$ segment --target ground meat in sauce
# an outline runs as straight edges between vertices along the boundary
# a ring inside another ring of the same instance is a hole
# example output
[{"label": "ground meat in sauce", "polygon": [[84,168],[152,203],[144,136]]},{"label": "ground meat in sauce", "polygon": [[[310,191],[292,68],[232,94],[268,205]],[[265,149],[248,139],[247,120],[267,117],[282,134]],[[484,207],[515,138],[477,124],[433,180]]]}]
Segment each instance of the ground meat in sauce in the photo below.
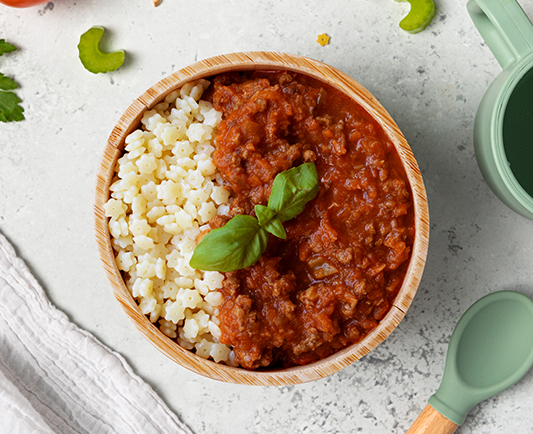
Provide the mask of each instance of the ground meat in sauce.
[{"label": "ground meat in sauce", "polygon": [[[376,122],[359,106],[338,91],[308,77],[292,72],[229,73],[215,77],[210,91],[206,96],[223,115],[216,141],[215,163],[233,195],[229,215],[252,214],[254,205],[267,203],[274,177],[280,172],[308,161],[314,161],[319,174],[320,188],[318,196],[307,204],[303,213],[284,224],[288,239],[282,240],[270,235],[267,251],[257,263],[249,268],[227,273],[222,292],[225,300],[220,309],[221,342],[233,346],[236,362],[248,369],[307,364],[328,356],[341,348],[363,339],[387,313],[402,283],[408,263],[414,232],[410,190],[396,150]],[[212,228],[223,226],[230,217],[216,216],[210,222]]]}]

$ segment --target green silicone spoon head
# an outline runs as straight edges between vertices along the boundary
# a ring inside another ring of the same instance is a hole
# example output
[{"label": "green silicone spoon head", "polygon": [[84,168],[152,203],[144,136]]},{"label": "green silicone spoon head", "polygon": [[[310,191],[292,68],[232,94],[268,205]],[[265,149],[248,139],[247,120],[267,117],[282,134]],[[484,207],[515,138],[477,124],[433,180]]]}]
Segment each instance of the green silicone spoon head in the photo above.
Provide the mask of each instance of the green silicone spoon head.
[{"label": "green silicone spoon head", "polygon": [[509,387],[522,378],[533,365],[533,301],[523,294],[512,291],[502,291],[487,295],[475,303],[467,310],[458,323],[450,340],[442,382],[437,392],[427,402],[441,414],[459,426],[463,423],[469,411],[477,404]]},{"label": "green silicone spoon head", "polygon": [[436,6],[433,0],[395,0],[399,2],[410,2],[410,11],[399,24],[401,28],[409,33],[415,34],[425,29],[431,22],[436,14]]},{"label": "green silicone spoon head", "polygon": [[103,27],[95,26],[90,29],[81,36],[78,46],[79,53],[79,57],[84,67],[89,71],[95,74],[100,73],[106,73],[118,69],[123,63],[125,59],[125,52],[122,50],[111,52],[106,52],[101,50],[99,45],[105,30]]}]

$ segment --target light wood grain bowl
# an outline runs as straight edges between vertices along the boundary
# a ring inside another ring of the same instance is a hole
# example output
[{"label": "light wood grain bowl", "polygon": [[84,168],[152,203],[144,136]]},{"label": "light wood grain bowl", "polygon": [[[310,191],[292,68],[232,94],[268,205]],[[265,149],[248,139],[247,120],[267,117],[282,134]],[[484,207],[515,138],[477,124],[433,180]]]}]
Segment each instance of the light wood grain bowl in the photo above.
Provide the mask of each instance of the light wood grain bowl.
[{"label": "light wood grain bowl", "polygon": [[[142,334],[161,352],[180,365],[203,376],[226,382],[254,385],[283,385],[303,383],[323,378],[344,368],[362,357],[378,346],[397,327],[409,308],[419,285],[427,255],[429,231],[429,218],[426,194],[420,171],[409,145],[393,120],[377,100],[356,81],[333,67],[305,57],[273,52],[245,52],[217,56],[203,60],[173,73],[147,90],[129,106],[112,131],[104,151],[97,173],[94,213],[97,244],[103,267],[117,300]],[[181,347],[178,343],[164,335],[140,310],[136,302],[128,290],[117,266],[103,206],[109,198],[109,187],[113,178],[115,165],[123,151],[125,137],[139,127],[143,111],[150,109],[174,90],[180,88],[187,82],[234,70],[241,71],[254,69],[269,70],[289,70],[305,74],[335,87],[348,95],[371,114],[383,128],[400,155],[411,187],[415,214],[415,236],[411,259],[405,279],[393,306],[377,327],[362,341],[339,351],[330,357],[308,365],[283,369],[252,371],[220,364],[204,359]]]}]

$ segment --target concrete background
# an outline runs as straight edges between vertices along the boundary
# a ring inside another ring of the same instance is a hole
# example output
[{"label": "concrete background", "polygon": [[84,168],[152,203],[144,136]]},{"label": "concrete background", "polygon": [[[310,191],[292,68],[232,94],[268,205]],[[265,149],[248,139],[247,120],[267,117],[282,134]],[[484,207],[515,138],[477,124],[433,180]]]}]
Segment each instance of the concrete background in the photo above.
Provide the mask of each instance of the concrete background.
[{"label": "concrete background", "polygon": [[[448,341],[455,324],[467,307],[481,296],[498,290],[515,289],[533,297],[533,223],[507,209],[487,187],[477,166],[472,143],[473,118],[485,89],[502,70],[472,24],[463,0],[436,0],[438,12],[429,28],[413,36],[397,27],[410,5],[389,0],[292,0],[287,2],[231,0],[166,0],[156,9],[150,0],[57,0],[40,6],[19,10],[0,6],[0,36],[16,45],[20,50],[0,58],[0,71],[18,81],[26,119],[21,123],[0,124],[0,230],[14,245],[44,287],[51,301],[75,322],[121,354],[195,433],[405,433],[440,383]],[[92,209],[95,175],[101,152],[112,127],[129,104],[148,87],[175,70],[209,56],[245,50],[273,50],[308,56],[325,62],[353,76],[380,100],[406,135],[421,168],[428,193],[431,221],[430,249],[425,273],[415,301],[400,326],[376,350],[346,369],[321,381],[290,387],[251,387],[225,384],[200,377],[166,359],[137,332],[115,300],[101,268],[94,239]],[[533,372],[528,373],[516,386],[474,408],[458,434],[533,433]],[[127,50],[127,62],[114,73],[94,75],[83,69],[76,50],[80,35],[94,25],[106,26],[108,34],[102,48]],[[324,48],[315,41],[322,32],[332,37]],[[528,16],[533,18],[533,1],[521,1]]]}]

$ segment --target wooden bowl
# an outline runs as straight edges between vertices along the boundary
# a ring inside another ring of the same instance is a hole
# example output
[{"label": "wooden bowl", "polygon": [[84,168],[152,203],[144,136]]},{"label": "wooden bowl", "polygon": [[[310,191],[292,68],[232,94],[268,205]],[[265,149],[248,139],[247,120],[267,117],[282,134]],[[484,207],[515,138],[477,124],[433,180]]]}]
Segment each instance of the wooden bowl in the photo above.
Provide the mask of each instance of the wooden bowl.
[{"label": "wooden bowl", "polygon": [[[429,231],[429,219],[426,193],[418,165],[406,140],[391,117],[376,99],[362,86],[347,75],[332,67],[309,58],[281,53],[267,52],[246,52],[221,55],[203,60],[180,70],[163,79],[147,90],[129,106],[112,131],[104,151],[97,173],[94,213],[97,244],[103,267],[117,299],[134,324],[153,345],[172,360],[192,371],[210,378],[226,382],[254,385],[282,385],[303,383],[323,378],[340,370],[364,356],[386,339],[398,325],[407,311],[416,293],[423,271],[427,255]],[[410,262],[404,282],[390,310],[374,330],[360,342],[347,347],[328,357],[312,364],[283,369],[252,371],[237,367],[232,367],[204,359],[185,349],[164,334],[142,314],[138,305],[127,288],[117,266],[103,206],[110,197],[109,187],[113,178],[115,165],[123,151],[125,137],[139,126],[144,111],[149,110],[174,90],[180,88],[187,82],[234,70],[288,70],[305,74],[335,87],[351,97],[379,123],[399,153],[411,187],[415,218],[415,235]]]}]

